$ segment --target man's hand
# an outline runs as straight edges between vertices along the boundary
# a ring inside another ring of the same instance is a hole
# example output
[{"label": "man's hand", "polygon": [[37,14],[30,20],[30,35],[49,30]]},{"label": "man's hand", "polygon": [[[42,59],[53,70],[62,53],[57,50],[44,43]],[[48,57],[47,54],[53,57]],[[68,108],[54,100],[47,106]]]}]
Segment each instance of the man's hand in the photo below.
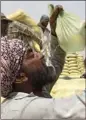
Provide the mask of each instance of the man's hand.
[{"label": "man's hand", "polygon": [[60,12],[63,11],[63,7],[60,5],[56,5],[52,14],[50,18],[50,22],[51,32],[52,35],[56,36],[56,31],[55,33],[56,27],[56,21]]}]

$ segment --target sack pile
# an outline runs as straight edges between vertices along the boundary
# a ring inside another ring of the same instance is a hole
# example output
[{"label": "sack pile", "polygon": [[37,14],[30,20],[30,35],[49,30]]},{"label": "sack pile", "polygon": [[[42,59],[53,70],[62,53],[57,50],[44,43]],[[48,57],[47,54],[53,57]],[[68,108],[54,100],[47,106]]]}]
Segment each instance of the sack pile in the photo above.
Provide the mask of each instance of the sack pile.
[{"label": "sack pile", "polygon": [[42,35],[41,30],[37,25],[35,21],[29,16],[22,11],[24,10],[18,10],[17,12],[10,14],[12,15],[6,16],[10,19],[14,21],[9,25],[8,30],[8,38],[11,39],[15,38],[19,39],[24,40],[27,45],[30,44],[36,51],[40,51],[42,45],[41,38],[42,40]]},{"label": "sack pile", "polygon": [[84,72],[85,70],[84,65],[84,61],[83,56],[78,55],[77,53],[72,53],[74,54],[68,54],[66,57],[64,67],[62,72],[60,76],[61,77],[67,77],[65,76],[72,78],[76,77],[80,77]]},{"label": "sack pile", "polygon": [[84,62],[83,56],[82,56],[77,53],[72,53],[74,54],[68,54],[66,57],[64,67],[62,72],[59,78],[52,89],[51,92],[52,97],[56,98],[60,98],[61,96],[61,98],[68,97],[75,94],[75,93],[79,94],[80,93],[84,90],[85,90],[85,80],[84,78],[80,78],[80,77],[84,72],[85,71]]}]

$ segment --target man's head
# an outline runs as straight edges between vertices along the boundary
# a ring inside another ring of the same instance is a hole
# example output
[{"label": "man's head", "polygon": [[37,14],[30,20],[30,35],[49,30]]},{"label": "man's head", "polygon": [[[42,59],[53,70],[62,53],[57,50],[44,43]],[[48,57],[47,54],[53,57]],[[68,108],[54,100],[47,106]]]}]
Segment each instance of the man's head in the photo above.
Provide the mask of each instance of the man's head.
[{"label": "man's head", "polygon": [[8,24],[13,21],[10,21],[12,20],[7,19],[5,15],[2,13],[1,14],[1,36],[5,36],[7,33]]},{"label": "man's head", "polygon": [[28,79],[28,83],[31,84],[32,88],[33,93],[34,92],[37,91],[41,91],[44,86],[54,81],[52,80],[55,80],[55,75],[54,71],[52,67],[47,67],[45,61],[43,57],[40,53],[36,53],[35,51],[35,53],[31,51],[29,51],[25,54],[22,67],[22,72],[26,74],[25,75]]},{"label": "man's head", "polygon": [[42,28],[43,32],[44,32],[49,22],[49,17],[47,15],[43,15],[42,17],[41,15],[40,21],[38,25]]}]

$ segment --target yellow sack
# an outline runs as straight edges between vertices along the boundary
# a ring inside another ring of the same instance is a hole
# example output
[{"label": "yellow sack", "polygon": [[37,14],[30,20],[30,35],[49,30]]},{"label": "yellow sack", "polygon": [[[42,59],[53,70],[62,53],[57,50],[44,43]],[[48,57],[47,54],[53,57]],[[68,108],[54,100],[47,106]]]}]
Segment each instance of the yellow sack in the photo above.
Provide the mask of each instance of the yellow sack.
[{"label": "yellow sack", "polygon": [[67,57],[76,57],[78,55],[75,53],[71,53],[73,54],[67,54]]},{"label": "yellow sack", "polygon": [[70,61],[67,63],[72,65],[73,64],[77,64],[77,62],[75,61]]},{"label": "yellow sack", "polygon": [[69,97],[75,94],[76,93],[80,94],[80,91],[81,93],[84,89],[85,91],[85,79],[73,79],[67,80],[59,78],[51,91],[51,94],[53,98],[62,98]]},{"label": "yellow sack", "polygon": [[69,68],[76,67],[79,65],[75,64],[70,64],[69,62],[69,66],[68,64]]},{"label": "yellow sack", "polygon": [[75,73],[79,72],[77,68],[77,70],[75,70],[72,69],[68,72],[73,73],[71,72]]},{"label": "yellow sack", "polygon": [[68,72],[69,68],[64,66],[63,70],[67,70]]},{"label": "yellow sack", "polygon": [[71,58],[67,58],[65,59],[69,62],[70,61],[74,61],[78,58],[73,58],[69,57]]},{"label": "yellow sack", "polygon": [[39,44],[35,41],[33,41],[33,48],[38,52],[42,51],[41,50]]},{"label": "yellow sack", "polygon": [[62,72],[61,75],[68,76],[69,76],[69,73],[67,72]]},{"label": "yellow sack", "polygon": [[78,68],[76,67],[69,67],[69,71],[72,70],[78,70]]},{"label": "yellow sack", "polygon": [[63,72],[68,72],[68,70],[67,69],[63,69],[62,73]]},{"label": "yellow sack", "polygon": [[34,31],[38,32],[39,34],[40,30],[39,27],[37,25],[36,21],[29,16],[30,15],[25,14],[23,10],[21,9],[18,10],[10,15],[7,16],[7,18],[11,20],[18,21],[29,26],[34,27]]},{"label": "yellow sack", "polygon": [[[15,12],[15,13],[13,13],[7,16],[7,18],[13,20],[22,22],[21,21],[26,23],[30,25],[33,25],[34,26],[37,25],[36,22],[30,16],[28,16],[25,14],[24,11],[20,9]],[[26,21],[23,20],[26,19]],[[27,19],[26,19],[27,18]]]},{"label": "yellow sack", "polygon": [[73,73],[68,75],[70,76],[68,77],[73,78],[80,78],[81,74],[79,73]]},{"label": "yellow sack", "polygon": [[63,65],[65,66],[64,67],[68,68],[69,67],[67,63]]}]

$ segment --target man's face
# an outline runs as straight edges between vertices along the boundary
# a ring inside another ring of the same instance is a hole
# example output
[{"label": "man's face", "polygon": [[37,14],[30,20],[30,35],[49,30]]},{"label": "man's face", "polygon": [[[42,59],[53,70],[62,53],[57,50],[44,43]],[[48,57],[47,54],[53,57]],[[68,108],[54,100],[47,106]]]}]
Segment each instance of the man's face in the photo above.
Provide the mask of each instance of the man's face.
[{"label": "man's face", "polygon": [[48,24],[49,20],[46,20],[42,22],[42,25],[46,28]]},{"label": "man's face", "polygon": [[54,73],[53,67],[48,67],[45,62],[44,58],[40,53],[34,52],[36,53],[32,52],[28,52],[30,53],[27,53],[24,57],[22,68],[23,71],[22,71],[28,79],[29,82],[28,83],[32,86],[33,90],[35,87],[35,90],[40,90],[44,87],[43,86],[53,82],[53,80],[57,79],[55,78],[56,76],[55,71]]},{"label": "man's face", "polygon": [[45,62],[43,57],[44,56],[39,53],[35,52],[29,52],[31,53],[27,53],[24,58],[23,63],[23,69],[26,73],[26,74],[28,77],[30,73],[34,72],[43,68],[43,64],[45,64]]},{"label": "man's face", "polygon": [[41,72],[41,74],[42,72],[41,77],[45,77],[45,79],[46,83],[50,83],[55,79],[56,75],[55,70],[54,72],[53,67],[50,66],[50,67],[47,66],[45,61],[44,56],[39,53],[35,52],[29,52],[31,53],[27,53],[26,57],[24,57],[23,63],[23,67],[22,67],[25,73],[28,78],[31,77],[29,76],[33,74],[31,73],[38,74]]}]

